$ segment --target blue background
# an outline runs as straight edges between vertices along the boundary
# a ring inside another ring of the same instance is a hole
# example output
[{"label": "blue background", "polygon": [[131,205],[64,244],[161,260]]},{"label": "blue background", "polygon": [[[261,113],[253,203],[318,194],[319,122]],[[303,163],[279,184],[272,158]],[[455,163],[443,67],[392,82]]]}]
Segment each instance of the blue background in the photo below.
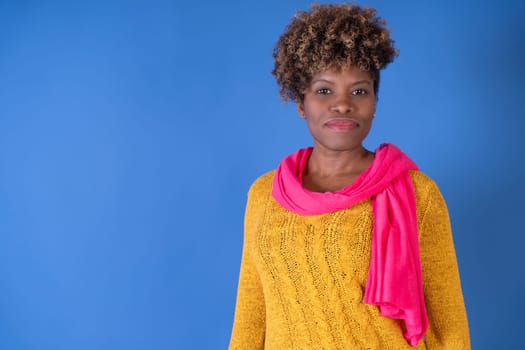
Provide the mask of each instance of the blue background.
[{"label": "blue background", "polygon": [[[309,1],[243,1],[0,1],[0,349],[226,349],[229,339],[234,309],[242,241],[242,220],[247,189],[257,176],[275,167],[283,156],[312,142],[293,105],[280,102],[271,72],[273,44],[296,9],[306,9]],[[392,29],[401,56],[383,73],[377,116],[367,144],[372,149],[385,141],[396,143],[420,165],[439,185],[449,205],[474,349],[522,348],[525,277],[523,259],[524,172],[522,135],[524,128],[525,1],[387,1],[358,2],[376,7]]]}]

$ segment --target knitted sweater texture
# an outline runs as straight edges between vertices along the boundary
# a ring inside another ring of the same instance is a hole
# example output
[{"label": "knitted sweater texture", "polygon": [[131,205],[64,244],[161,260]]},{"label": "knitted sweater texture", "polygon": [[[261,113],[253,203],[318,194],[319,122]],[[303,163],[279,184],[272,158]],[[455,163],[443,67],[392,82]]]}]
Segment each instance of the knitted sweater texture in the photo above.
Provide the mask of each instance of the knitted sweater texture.
[{"label": "knitted sweater texture", "polygon": [[308,216],[297,215],[281,207],[271,196],[272,182],[274,175],[273,171],[257,179],[249,190],[245,219],[245,233],[234,322],[229,350],[323,350],[372,349],[390,350],[407,349],[446,349],[457,350],[470,349],[468,326],[446,205],[435,183],[421,172],[413,170],[410,174],[414,185],[425,301],[429,318],[429,327],[426,337],[415,347],[410,347],[402,335],[401,322],[381,316],[377,307],[363,304],[363,296],[370,258],[373,217],[370,199],[346,209],[322,215]]}]

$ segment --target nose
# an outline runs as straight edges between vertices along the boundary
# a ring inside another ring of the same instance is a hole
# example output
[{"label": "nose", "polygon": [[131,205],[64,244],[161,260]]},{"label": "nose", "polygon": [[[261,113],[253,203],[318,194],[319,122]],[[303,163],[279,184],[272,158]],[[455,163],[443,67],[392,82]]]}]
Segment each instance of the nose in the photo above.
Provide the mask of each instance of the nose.
[{"label": "nose", "polygon": [[331,111],[336,112],[342,114],[346,114],[350,113],[354,111],[354,106],[351,97],[345,94],[343,95],[344,94],[336,96],[331,107]]}]

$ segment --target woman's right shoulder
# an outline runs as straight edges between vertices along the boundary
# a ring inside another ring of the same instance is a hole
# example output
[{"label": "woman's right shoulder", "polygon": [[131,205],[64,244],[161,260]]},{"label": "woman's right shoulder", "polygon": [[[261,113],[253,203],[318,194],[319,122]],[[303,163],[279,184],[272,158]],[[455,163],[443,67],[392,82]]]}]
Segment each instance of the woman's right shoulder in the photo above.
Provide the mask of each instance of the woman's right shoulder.
[{"label": "woman's right shoulder", "polygon": [[272,170],[260,176],[252,183],[248,192],[249,196],[258,196],[267,194],[271,193],[274,178],[276,170]]}]

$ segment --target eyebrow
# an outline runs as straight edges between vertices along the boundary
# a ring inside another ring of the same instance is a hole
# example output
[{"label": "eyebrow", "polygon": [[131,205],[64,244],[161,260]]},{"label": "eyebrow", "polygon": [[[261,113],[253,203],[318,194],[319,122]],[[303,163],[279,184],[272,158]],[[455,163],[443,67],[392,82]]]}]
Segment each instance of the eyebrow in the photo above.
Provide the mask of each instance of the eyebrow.
[{"label": "eyebrow", "polygon": [[[365,84],[372,85],[372,80],[360,80],[355,82],[351,85]],[[324,79],[320,78],[322,79],[317,79],[312,81],[312,84],[320,82],[328,83],[333,84],[334,82],[330,80]]]}]

